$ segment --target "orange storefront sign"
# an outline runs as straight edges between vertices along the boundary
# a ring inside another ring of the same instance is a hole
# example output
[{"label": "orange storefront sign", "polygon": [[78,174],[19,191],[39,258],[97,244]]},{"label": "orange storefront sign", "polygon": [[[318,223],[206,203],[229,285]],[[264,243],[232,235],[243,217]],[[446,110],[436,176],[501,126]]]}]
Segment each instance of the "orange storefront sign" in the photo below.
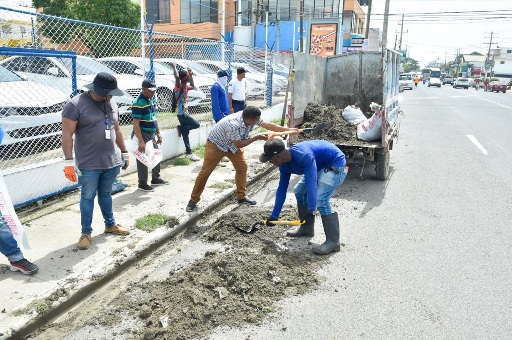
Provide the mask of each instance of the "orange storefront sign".
[{"label": "orange storefront sign", "polygon": [[336,51],[337,36],[337,32],[338,24],[311,24],[310,39],[310,53],[320,56],[330,56],[335,55]]}]

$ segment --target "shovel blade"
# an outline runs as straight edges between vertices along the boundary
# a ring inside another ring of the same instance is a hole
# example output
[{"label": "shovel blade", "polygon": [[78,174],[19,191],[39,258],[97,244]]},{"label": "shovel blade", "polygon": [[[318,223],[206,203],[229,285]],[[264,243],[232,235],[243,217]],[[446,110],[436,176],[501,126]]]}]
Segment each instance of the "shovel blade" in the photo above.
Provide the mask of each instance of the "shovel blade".
[{"label": "shovel blade", "polygon": [[258,228],[260,224],[260,222],[255,222],[248,227],[240,226],[235,226],[235,228],[244,233],[246,233],[250,234],[255,232]]},{"label": "shovel blade", "polygon": [[331,127],[332,126],[332,122],[328,121],[330,122],[325,122],[320,124],[313,128],[309,128],[303,129],[303,133],[305,133],[305,134],[313,132],[327,129]]}]

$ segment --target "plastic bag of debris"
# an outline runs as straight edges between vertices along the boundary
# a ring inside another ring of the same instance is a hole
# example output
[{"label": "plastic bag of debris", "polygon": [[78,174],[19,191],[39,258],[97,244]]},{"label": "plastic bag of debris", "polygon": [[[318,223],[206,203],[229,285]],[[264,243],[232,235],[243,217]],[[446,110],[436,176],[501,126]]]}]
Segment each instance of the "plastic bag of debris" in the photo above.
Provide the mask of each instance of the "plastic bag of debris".
[{"label": "plastic bag of debris", "polygon": [[349,105],[344,109],[342,113],[342,117],[351,124],[356,125],[368,119],[366,117],[363,113],[360,108],[357,108],[353,105]]},{"label": "plastic bag of debris", "polygon": [[370,118],[365,120],[358,124],[357,129],[357,138],[361,140],[368,141],[376,141],[381,139],[382,135],[382,120],[381,105],[372,102],[370,105],[371,110],[374,112]]},{"label": "plastic bag of debris", "polygon": [[162,150],[154,148],[151,140],[146,143],[145,152],[143,153],[138,150],[138,140],[135,135],[131,140],[127,142],[127,147],[130,152],[143,164],[147,166],[150,171],[163,160]]}]

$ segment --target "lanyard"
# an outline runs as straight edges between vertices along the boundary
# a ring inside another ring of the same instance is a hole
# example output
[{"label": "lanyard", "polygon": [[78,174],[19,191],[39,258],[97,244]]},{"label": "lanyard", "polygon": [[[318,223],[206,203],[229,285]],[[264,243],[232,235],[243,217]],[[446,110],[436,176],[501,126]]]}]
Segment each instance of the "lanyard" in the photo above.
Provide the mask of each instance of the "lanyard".
[{"label": "lanyard", "polygon": [[[103,106],[102,108],[98,102],[99,101],[94,100],[90,94],[89,92],[88,94],[89,96],[93,101],[98,108],[104,113],[105,117],[106,130],[110,130],[110,122],[107,109],[107,105],[106,101],[103,101]],[[110,105],[109,106],[110,108]]]}]

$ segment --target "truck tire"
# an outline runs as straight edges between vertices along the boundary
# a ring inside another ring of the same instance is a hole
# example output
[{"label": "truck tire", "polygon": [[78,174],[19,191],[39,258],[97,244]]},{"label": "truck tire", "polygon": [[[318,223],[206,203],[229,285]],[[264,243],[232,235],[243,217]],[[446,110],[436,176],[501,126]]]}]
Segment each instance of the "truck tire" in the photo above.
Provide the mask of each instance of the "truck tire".
[{"label": "truck tire", "polygon": [[387,180],[389,176],[389,152],[385,152],[383,153],[376,153],[376,166],[375,164],[376,178],[379,180]]}]

